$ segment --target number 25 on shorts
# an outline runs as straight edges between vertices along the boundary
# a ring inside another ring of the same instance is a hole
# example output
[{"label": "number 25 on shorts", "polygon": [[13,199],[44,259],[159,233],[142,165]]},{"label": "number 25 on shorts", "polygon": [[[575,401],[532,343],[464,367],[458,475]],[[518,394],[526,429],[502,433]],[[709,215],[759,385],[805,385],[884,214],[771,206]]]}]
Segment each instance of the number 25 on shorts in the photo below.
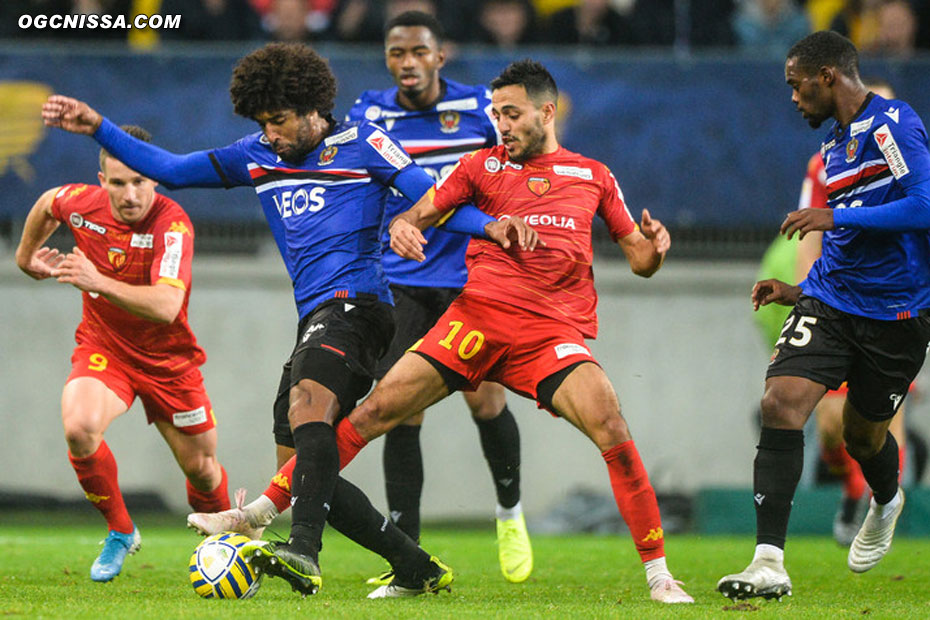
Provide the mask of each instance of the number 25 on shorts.
[{"label": "number 25 on shorts", "polygon": [[[485,337],[482,332],[475,330],[470,330],[458,342],[458,347],[457,352],[460,358],[464,360],[470,359],[478,353],[484,344]],[[464,324],[460,321],[449,321],[450,330],[446,336],[437,343],[448,350],[452,350],[456,339]]]},{"label": "number 25 on shorts", "polygon": [[88,361],[89,359],[88,369],[99,372],[103,371],[107,368],[108,362],[107,358],[103,355],[98,353],[94,353],[89,356]]},{"label": "number 25 on shorts", "polygon": [[[788,337],[789,329],[792,336],[788,343],[797,347],[803,347],[810,343],[813,335],[808,326],[817,324],[817,318],[809,316],[799,316],[796,325],[794,323],[795,315],[790,315],[786,321],[781,331],[779,339],[775,343],[776,347],[784,343]],[[794,330],[790,329],[794,325]]]}]

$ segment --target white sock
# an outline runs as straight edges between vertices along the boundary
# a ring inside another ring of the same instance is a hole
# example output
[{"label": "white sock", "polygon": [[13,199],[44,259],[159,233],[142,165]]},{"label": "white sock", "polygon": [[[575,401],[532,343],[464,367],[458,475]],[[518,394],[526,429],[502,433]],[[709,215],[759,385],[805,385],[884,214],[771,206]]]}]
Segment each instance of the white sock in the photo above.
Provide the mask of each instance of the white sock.
[{"label": "white sock", "polygon": [[784,562],[784,550],[776,546],[768,544],[757,544],[755,550],[753,561],[756,561],[757,559],[774,560],[781,564]]},{"label": "white sock", "polygon": [[885,518],[896,510],[901,501],[901,494],[899,489],[894,496],[887,504],[881,505],[877,504],[880,510],[880,518],[884,519]]},{"label": "white sock", "polygon": [[505,508],[498,504],[496,507],[496,519],[503,521],[519,518],[523,513],[522,508],[522,504],[519,500],[512,508]]},{"label": "white sock", "polygon": [[264,495],[260,495],[257,499],[244,506],[243,509],[253,526],[266,526],[270,524],[279,513],[271,499]]},{"label": "white sock", "polygon": [[654,588],[659,583],[666,579],[671,579],[672,576],[667,567],[666,558],[662,557],[647,561],[643,563],[646,573],[647,583],[650,589]]}]

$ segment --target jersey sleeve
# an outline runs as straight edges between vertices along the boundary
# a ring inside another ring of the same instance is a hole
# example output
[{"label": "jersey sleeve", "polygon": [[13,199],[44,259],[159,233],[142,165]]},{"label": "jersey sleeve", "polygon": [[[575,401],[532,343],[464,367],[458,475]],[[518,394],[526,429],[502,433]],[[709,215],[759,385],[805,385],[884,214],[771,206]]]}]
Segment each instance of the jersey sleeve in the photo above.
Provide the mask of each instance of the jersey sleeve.
[{"label": "jersey sleeve", "polygon": [[61,187],[53,198],[50,210],[53,217],[59,221],[67,223],[70,215],[74,210],[73,199],[88,190],[90,186],[83,184],[69,184]]},{"label": "jersey sleeve", "polygon": [[807,171],[802,184],[801,194],[799,200],[798,209],[815,208],[828,208],[827,200],[826,181],[826,173],[822,158],[819,153],[815,153],[808,162]]},{"label": "jersey sleeve", "polygon": [[248,167],[248,159],[245,142],[246,137],[235,143],[209,151],[208,155],[213,166],[223,183],[224,187],[229,188],[240,186],[252,186],[253,182]]},{"label": "jersey sleeve", "polygon": [[151,267],[150,280],[153,284],[166,284],[186,291],[190,289],[193,257],[194,251],[194,236],[193,227],[186,214],[175,212],[158,222],[153,237],[153,259]]},{"label": "jersey sleeve", "polygon": [[452,170],[436,184],[433,190],[433,203],[435,208],[443,213],[467,203],[475,204],[475,186],[472,180],[471,169],[477,158],[477,152],[473,152],[462,157]]},{"label": "jersey sleeve", "polygon": [[366,101],[366,93],[364,93],[356,99],[346,115],[345,120],[346,122],[359,121],[365,120],[364,112],[368,105]]},{"label": "jersey sleeve", "polygon": [[637,230],[638,226],[627,208],[622,191],[614,175],[607,167],[603,165],[601,182],[602,190],[602,196],[598,209],[598,213],[605,221],[611,237],[615,242]]},{"label": "jersey sleeve", "polygon": [[359,146],[363,163],[371,176],[382,185],[391,186],[396,176],[403,170],[413,165],[413,160],[400,145],[384,130],[369,122],[361,125],[359,133]]},{"label": "jersey sleeve", "polygon": [[895,122],[894,116],[885,111],[886,122],[874,130],[873,137],[895,179],[907,193],[910,188],[930,182],[930,153],[927,142],[928,138],[925,127],[915,112],[906,104],[897,101],[899,122]]}]

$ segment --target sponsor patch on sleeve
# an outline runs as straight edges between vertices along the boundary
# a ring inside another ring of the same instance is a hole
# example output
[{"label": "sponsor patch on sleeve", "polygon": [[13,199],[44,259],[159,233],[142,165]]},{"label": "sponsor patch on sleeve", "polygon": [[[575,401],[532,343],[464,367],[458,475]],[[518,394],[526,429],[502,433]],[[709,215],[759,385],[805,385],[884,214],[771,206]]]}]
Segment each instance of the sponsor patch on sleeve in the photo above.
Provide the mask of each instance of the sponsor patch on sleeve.
[{"label": "sponsor patch on sleeve", "polygon": [[183,233],[179,232],[165,232],[165,251],[160,263],[159,276],[163,278],[168,278],[177,279],[178,277],[183,251]]},{"label": "sponsor patch on sleeve", "polygon": [[204,405],[194,410],[183,412],[179,412],[172,414],[172,425],[179,428],[195,426],[206,422],[208,418]]},{"label": "sponsor patch on sleeve", "polygon": [[407,156],[403,150],[382,132],[377,130],[368,136],[367,141],[381,156],[384,160],[397,169],[400,170],[411,164],[412,160]]},{"label": "sponsor patch on sleeve", "polygon": [[562,359],[570,355],[581,354],[590,356],[590,351],[584,346],[574,343],[563,343],[554,347],[557,358]]},{"label": "sponsor patch on sleeve", "polygon": [[899,179],[908,174],[909,169],[899,147],[887,123],[876,129],[873,135],[895,179]]}]

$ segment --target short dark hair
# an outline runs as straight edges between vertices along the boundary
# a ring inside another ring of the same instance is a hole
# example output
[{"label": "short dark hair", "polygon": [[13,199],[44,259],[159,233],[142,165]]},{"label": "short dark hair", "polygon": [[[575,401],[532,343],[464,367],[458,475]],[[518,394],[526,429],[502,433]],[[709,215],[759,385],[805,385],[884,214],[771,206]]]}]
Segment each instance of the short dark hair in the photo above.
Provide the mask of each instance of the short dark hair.
[{"label": "short dark hair", "polygon": [[824,66],[833,66],[849,77],[859,77],[859,63],[858,52],[854,44],[847,38],[834,31],[818,31],[805,37],[793,45],[786,55],[788,59],[797,58],[799,66],[808,71],[815,71]]},{"label": "short dark hair", "polygon": [[301,43],[271,43],[243,57],[234,68],[230,85],[230,95],[236,114],[254,120],[258,114],[286,110],[295,110],[299,116],[315,111],[324,119],[332,113],[336,92],[336,80],[326,60],[311,48]]},{"label": "short dark hair", "polygon": [[438,19],[432,15],[419,11],[406,11],[389,20],[385,25],[384,30],[385,39],[392,28],[399,27],[425,27],[430,31],[439,46],[442,46],[445,39],[444,29]]},{"label": "short dark hair", "polygon": [[[152,137],[150,133],[142,127],[135,125],[126,124],[119,127],[131,136],[145,142],[151,142]],[[101,172],[105,172],[105,167],[104,162],[107,157],[117,159],[105,149],[101,148],[99,154],[99,165]]]},{"label": "short dark hair", "polygon": [[490,85],[492,90],[497,90],[504,87],[514,85],[520,85],[524,87],[528,95],[537,105],[543,100],[548,99],[555,103],[558,99],[558,89],[555,81],[549,72],[542,64],[527,58],[513,62],[504,69],[500,75],[493,80]]}]

